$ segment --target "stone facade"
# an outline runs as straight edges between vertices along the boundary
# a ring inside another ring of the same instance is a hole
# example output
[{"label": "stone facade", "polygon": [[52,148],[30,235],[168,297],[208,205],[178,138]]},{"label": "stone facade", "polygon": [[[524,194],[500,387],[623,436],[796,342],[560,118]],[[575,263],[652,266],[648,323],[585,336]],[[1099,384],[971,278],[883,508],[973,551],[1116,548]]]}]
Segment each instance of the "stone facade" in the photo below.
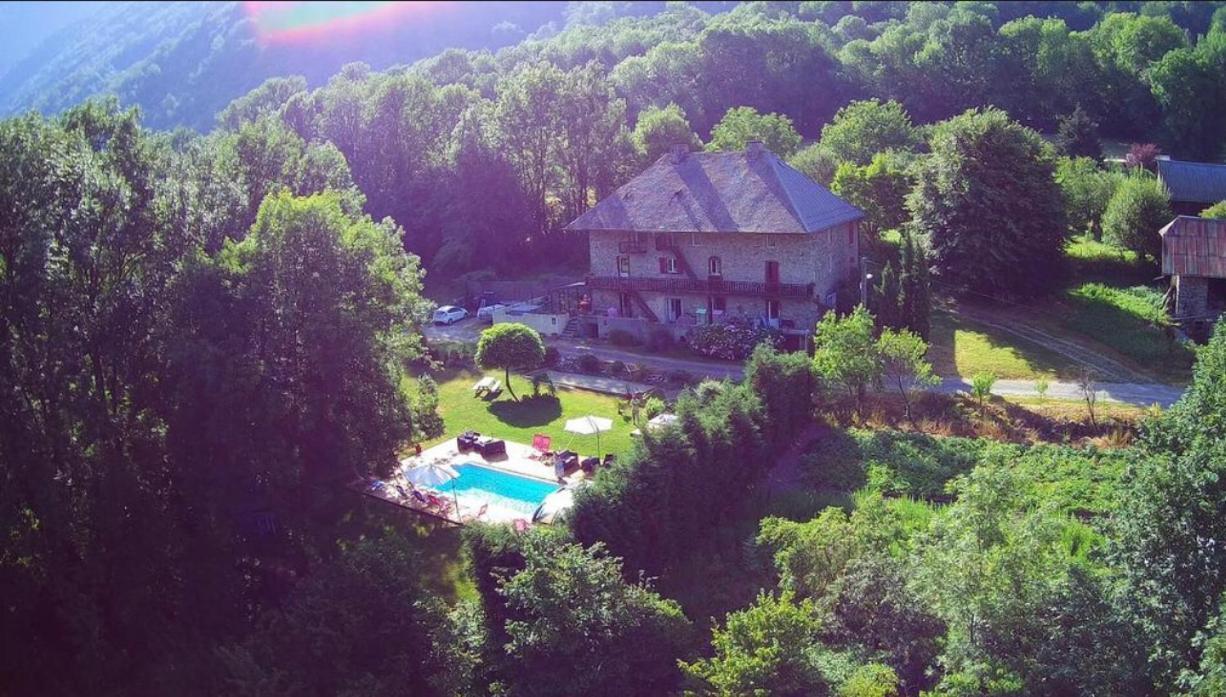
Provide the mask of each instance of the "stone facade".
[{"label": "stone facade", "polygon": [[1201,318],[1209,313],[1208,285],[1208,279],[1201,277],[1181,275],[1173,276],[1173,284],[1175,288],[1175,316],[1179,318]]},{"label": "stone facade", "polygon": [[[631,289],[641,280],[635,291],[661,322],[679,336],[695,324],[737,318],[764,319],[773,313],[784,333],[808,338],[821,315],[834,303],[836,289],[844,282],[858,278],[859,240],[857,221],[814,233],[800,234],[701,232],[652,234],[596,231],[589,233],[590,271],[591,277],[625,279]],[[635,302],[628,302],[618,290],[592,289],[592,312],[597,315],[640,317],[646,315]],[[768,281],[768,262],[777,267],[776,284],[787,287],[782,294],[763,287]],[[730,283],[726,293],[717,295],[702,283],[714,278]],[[670,280],[689,281],[692,287],[681,290],[658,290],[658,286]],[[735,293],[735,287],[754,292]],[[676,315],[679,300],[681,315]]]}]

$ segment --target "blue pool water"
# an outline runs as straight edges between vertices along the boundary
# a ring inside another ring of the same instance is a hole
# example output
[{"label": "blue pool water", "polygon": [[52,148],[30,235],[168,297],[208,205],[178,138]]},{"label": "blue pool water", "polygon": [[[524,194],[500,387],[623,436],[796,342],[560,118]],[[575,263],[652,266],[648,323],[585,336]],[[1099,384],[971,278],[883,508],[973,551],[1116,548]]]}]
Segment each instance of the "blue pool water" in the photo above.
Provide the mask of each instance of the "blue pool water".
[{"label": "blue pool water", "polygon": [[526,517],[531,516],[547,495],[559,489],[558,485],[550,482],[524,477],[470,463],[452,466],[460,476],[438,487],[439,491],[448,495],[456,494],[462,499],[476,499],[521,513]]}]

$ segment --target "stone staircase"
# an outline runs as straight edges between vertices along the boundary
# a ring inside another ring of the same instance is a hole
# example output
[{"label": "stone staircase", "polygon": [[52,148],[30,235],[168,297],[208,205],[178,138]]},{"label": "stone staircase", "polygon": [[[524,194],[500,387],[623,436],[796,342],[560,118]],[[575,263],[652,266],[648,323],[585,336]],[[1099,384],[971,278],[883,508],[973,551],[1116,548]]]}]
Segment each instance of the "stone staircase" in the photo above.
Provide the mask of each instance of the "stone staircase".
[{"label": "stone staircase", "polygon": [[578,318],[572,317],[571,316],[560,334],[563,337],[570,339],[577,339],[578,337],[580,323]]}]

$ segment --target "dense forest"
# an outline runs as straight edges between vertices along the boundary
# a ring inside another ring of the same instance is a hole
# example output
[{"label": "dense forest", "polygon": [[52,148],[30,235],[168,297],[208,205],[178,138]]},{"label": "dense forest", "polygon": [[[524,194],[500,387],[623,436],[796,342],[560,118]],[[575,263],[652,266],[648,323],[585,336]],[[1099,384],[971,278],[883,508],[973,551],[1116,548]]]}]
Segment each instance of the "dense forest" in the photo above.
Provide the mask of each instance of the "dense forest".
[{"label": "dense forest", "polygon": [[[276,77],[231,104],[217,116],[221,130],[286,128],[303,141],[332,143],[345,158],[374,218],[390,216],[407,229],[409,247],[438,272],[521,268],[523,258],[555,263],[582,256],[582,240],[558,236],[559,228],[677,141],[716,148],[735,147],[754,135],[823,183],[830,183],[840,163],[866,165],[877,151],[919,152],[927,148],[928,125],[974,108],[995,106],[1026,127],[1054,135],[1063,123],[1077,119],[1092,142],[1107,138],[1152,143],[1181,158],[1217,159],[1226,143],[1221,119],[1201,118],[1226,106],[1226,33],[1214,30],[1226,22],[1226,13],[1213,3],[1074,4],[1070,3],[940,3],[749,3],[715,15],[683,3],[646,17],[618,17],[618,2],[603,11],[573,12],[565,29],[547,38],[532,38],[498,52],[451,50],[408,67],[376,72],[364,64],[350,64],[318,89],[301,77]],[[875,99],[890,108],[846,115],[861,127],[831,128],[831,120],[849,102]],[[905,156],[887,168],[896,172],[910,165]]]},{"label": "dense forest", "polygon": [[[419,526],[367,503],[342,486],[357,477],[386,474],[421,428],[404,377],[432,360],[420,332],[425,278],[560,265],[582,256],[583,243],[560,227],[674,144],[732,150],[755,138],[866,209],[870,232],[903,228],[903,287],[926,284],[925,258],[947,288],[1040,295],[1069,232],[1086,232],[1148,254],[1147,226],[1170,212],[1146,171],[1156,151],[1220,160],[1226,132],[1226,10],[1218,3],[757,3],[713,14],[680,2],[640,17],[620,2],[570,8],[564,27],[494,52],[455,50],[384,72],[353,62],[321,84],[292,65],[222,109],[208,133],[157,128],[186,123],[173,108],[145,124],[132,93],[2,120],[0,128],[0,522],[0,695],[748,695],[1220,695],[1226,692],[1226,431],[1226,328],[1199,351],[1193,384],[1177,406],[1145,418],[1135,442],[1100,448],[833,427],[802,459],[810,495],[802,501],[763,500],[765,471],[839,398],[840,387],[809,356],[756,349],[741,384],[706,382],[681,394],[675,425],[649,435],[583,491],[566,523],[524,532],[477,524],[466,529],[454,579],[435,579]],[[1103,165],[1102,138],[1142,143],[1119,169]],[[190,108],[207,111],[235,83],[219,83]],[[180,75],[171,51],[148,74]],[[212,80],[205,73],[173,87],[190,94]],[[874,319],[862,310],[849,316],[870,337]],[[890,323],[922,324],[902,308]],[[221,53],[216,68],[244,80]]]}]

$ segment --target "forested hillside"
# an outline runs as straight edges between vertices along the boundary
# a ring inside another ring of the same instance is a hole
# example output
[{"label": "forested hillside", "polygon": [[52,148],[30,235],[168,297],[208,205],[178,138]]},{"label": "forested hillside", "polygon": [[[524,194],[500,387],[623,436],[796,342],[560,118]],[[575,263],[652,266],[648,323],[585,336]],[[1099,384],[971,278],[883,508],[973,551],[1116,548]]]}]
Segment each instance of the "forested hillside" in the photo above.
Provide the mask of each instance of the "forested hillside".
[{"label": "forested hillside", "polygon": [[[1048,133],[1076,115],[1094,141],[1101,137],[1157,142],[1171,154],[1192,158],[1217,158],[1226,144],[1226,121],[1208,116],[1226,109],[1226,18],[1220,3],[1112,3],[1127,12],[1110,12],[1107,5],[1034,2],[940,4],[818,2],[814,3],[747,3],[717,15],[680,3],[648,17],[618,17],[616,12],[574,15],[565,31],[495,52],[450,50],[409,67],[378,72],[363,64],[352,64],[314,91],[300,78],[275,79],[236,101],[221,116],[222,127],[233,131],[266,118],[306,140],[331,142],[344,154],[375,218],[390,216],[406,227],[409,247],[439,272],[521,268],[525,258],[544,265],[581,257],[583,240],[557,234],[561,226],[654,159],[672,143],[709,141],[708,148],[736,148],[755,133],[806,173],[829,185],[840,163],[866,165],[877,150],[915,150],[928,137],[928,125],[975,107],[998,106],[1022,124]],[[866,98],[890,100],[879,118],[872,108],[848,111],[842,132],[829,123],[842,106]],[[903,132],[881,129],[901,121]]]},{"label": "forested hillside", "polygon": [[116,94],[124,104],[141,106],[147,124],[159,128],[188,127],[208,131],[214,124],[214,116],[225,104],[273,76],[299,74],[319,85],[347,62],[363,61],[380,68],[428,57],[448,47],[495,48],[515,43],[550,22],[563,23],[564,4],[543,2],[499,3],[490,6],[426,3],[413,16],[380,23],[361,33],[326,28],[309,42],[267,40],[258,17],[247,7],[261,3],[221,2],[113,2],[93,16],[57,33],[0,79],[0,113],[17,113],[30,109],[53,114],[97,94]]}]

